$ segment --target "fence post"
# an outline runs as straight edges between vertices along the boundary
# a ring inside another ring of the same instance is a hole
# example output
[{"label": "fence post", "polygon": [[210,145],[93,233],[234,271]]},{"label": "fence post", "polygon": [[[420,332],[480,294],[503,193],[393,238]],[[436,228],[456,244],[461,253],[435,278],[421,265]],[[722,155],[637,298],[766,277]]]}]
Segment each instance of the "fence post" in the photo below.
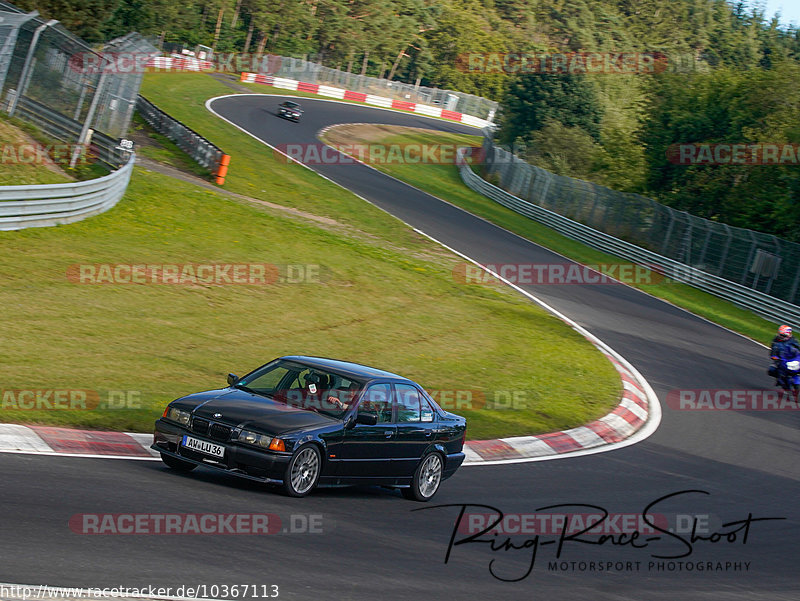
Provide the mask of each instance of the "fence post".
[{"label": "fence post", "polygon": [[40,36],[43,30],[48,27],[56,24],[60,21],[52,19],[38,26],[34,32],[23,66],[21,75],[17,86],[17,90],[15,94],[8,112],[9,116],[13,117],[22,92],[27,85],[27,79],[30,73],[30,68],[34,53]]},{"label": "fence post", "polygon": [[102,93],[104,85],[108,75],[108,71],[104,69],[100,77],[88,112],[70,161],[70,167],[74,168],[81,150],[81,146],[85,144],[88,136],[89,129]]},{"label": "fence post", "polygon": [[788,297],[788,301],[794,303],[798,292],[798,288],[800,287],[800,268],[798,268],[791,290]]},{"label": "fence post", "polygon": [[664,239],[661,250],[660,249],[660,254],[666,256],[666,250],[674,227],[675,219],[674,213],[674,209],[667,207],[670,220]]},{"label": "fence post", "polygon": [[19,31],[26,22],[38,16],[39,12],[36,10],[26,14],[19,14],[3,12],[2,21],[4,25],[8,22],[8,26],[12,28],[8,33],[0,50],[0,92],[3,90],[7,73],[12,59]]},{"label": "fence post", "polygon": [[[749,268],[752,263],[753,257],[757,248],[758,242],[755,236],[752,231],[746,230],[749,234],[752,241],[751,247],[746,261],[742,271],[742,276],[739,284],[745,285],[746,278],[749,272]],[[754,283],[752,287],[754,288],[757,283],[757,275],[754,279]]]}]

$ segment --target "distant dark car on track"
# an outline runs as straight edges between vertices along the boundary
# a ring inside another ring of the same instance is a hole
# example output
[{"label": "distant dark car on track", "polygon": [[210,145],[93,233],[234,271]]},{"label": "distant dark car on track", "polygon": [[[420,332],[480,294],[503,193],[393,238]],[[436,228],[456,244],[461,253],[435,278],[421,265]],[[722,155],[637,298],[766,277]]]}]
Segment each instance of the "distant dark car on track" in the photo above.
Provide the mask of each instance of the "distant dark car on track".
[{"label": "distant dark car on track", "polygon": [[285,101],[278,106],[278,115],[282,117],[293,121],[298,122],[304,111],[298,103],[291,101]]},{"label": "distant dark car on track", "polygon": [[354,363],[308,356],[287,356],[272,361],[241,378],[229,373],[227,388],[191,394],[171,402],[155,425],[153,449],[160,452],[164,463],[177,470],[188,471],[201,465],[252,480],[282,484],[285,494],[300,497],[309,493],[319,484],[375,484],[400,488],[406,498],[425,502],[434,496],[443,480],[453,475],[464,460],[463,446],[466,434],[466,419],[443,410],[417,383],[398,375]]}]

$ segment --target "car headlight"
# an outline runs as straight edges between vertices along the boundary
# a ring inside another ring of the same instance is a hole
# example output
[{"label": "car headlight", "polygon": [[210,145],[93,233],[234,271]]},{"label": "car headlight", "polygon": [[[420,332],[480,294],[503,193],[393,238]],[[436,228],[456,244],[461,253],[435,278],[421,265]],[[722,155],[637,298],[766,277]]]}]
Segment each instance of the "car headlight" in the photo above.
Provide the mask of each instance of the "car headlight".
[{"label": "car headlight", "polygon": [[167,407],[163,417],[184,425],[188,425],[190,418],[190,412],[185,411],[172,407]]},{"label": "car headlight", "polygon": [[272,441],[272,438],[268,436],[250,431],[242,430],[238,437],[238,441],[241,442],[267,449]]}]

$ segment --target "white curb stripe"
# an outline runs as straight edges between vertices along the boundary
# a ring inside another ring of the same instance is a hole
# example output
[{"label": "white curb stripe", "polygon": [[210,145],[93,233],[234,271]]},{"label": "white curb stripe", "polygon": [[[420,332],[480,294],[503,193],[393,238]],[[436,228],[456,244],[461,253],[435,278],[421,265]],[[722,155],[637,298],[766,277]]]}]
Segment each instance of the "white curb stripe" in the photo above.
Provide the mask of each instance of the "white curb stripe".
[{"label": "white curb stripe", "polygon": [[581,426],[563,432],[568,435],[584,448],[588,448],[601,445],[606,443],[606,441],[596,433],[586,426]]},{"label": "white curb stripe", "polygon": [[619,434],[621,437],[626,438],[635,432],[636,428],[626,420],[617,414],[610,414],[598,420],[605,423]]},{"label": "white curb stripe", "polygon": [[125,433],[129,436],[142,446],[142,448],[150,454],[155,457],[160,457],[160,454],[156,451],[150,448],[150,446],[153,442],[153,434],[149,433]]},{"label": "white curb stripe", "polygon": [[556,455],[555,449],[540,439],[532,437],[511,437],[500,439],[515,449],[523,457],[535,457],[549,455]]},{"label": "white curb stripe", "polygon": [[464,446],[463,450],[465,457],[464,463],[469,463],[480,462],[483,460],[482,457],[473,450],[467,446]]},{"label": "white curb stripe", "polygon": [[643,421],[646,421],[647,417],[647,411],[633,401],[626,398],[621,401],[619,405],[626,408],[637,417]]},{"label": "white curb stripe", "polygon": [[[441,117],[442,109],[439,107],[433,107],[426,105],[417,104],[414,109],[415,114],[416,113],[437,117]],[[484,127],[486,123],[480,120],[482,124],[466,123],[469,125],[475,125],[478,127]]]},{"label": "white curb stripe", "polygon": [[626,380],[622,380],[623,388],[639,398],[646,402],[646,398],[643,393],[640,389],[630,382]]},{"label": "white curb stripe", "polygon": [[38,452],[48,452],[52,451],[51,447],[30,428],[22,425],[12,424],[0,424],[0,451],[16,451],[37,453]]},{"label": "white curb stripe", "polygon": [[344,99],[345,94],[346,90],[338,88],[322,85],[321,84],[318,90],[318,94],[320,95],[337,98],[338,99]]},{"label": "white curb stripe", "polygon": [[365,101],[367,104],[389,108],[392,107],[392,99],[373,95],[367,95]]}]

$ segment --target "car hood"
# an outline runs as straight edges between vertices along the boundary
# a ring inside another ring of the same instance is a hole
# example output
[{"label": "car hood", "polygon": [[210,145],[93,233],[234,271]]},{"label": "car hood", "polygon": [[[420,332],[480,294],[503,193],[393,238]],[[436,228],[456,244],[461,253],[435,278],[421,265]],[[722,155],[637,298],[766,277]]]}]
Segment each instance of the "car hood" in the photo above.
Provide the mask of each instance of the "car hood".
[{"label": "car hood", "polygon": [[[236,426],[256,429],[265,433],[275,435],[294,430],[327,426],[337,422],[334,418],[323,415],[310,410],[292,407],[265,397],[240,390],[227,388],[220,390],[203,392],[185,397],[174,405],[184,407],[184,403],[198,400],[193,411],[195,416]],[[221,413],[221,417],[214,416]]]}]

